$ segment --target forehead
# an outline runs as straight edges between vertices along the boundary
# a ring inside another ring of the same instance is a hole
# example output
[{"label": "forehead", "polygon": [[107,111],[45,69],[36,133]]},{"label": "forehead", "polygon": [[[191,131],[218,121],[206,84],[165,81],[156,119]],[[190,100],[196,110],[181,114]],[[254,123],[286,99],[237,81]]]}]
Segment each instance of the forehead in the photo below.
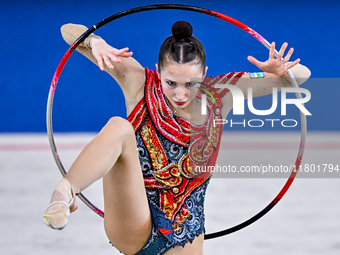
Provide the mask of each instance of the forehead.
[{"label": "forehead", "polygon": [[175,62],[171,62],[164,65],[161,71],[161,75],[163,79],[167,79],[180,82],[181,81],[189,82],[193,80],[198,78],[202,78],[202,68],[200,64],[194,63],[190,63],[180,64]]}]

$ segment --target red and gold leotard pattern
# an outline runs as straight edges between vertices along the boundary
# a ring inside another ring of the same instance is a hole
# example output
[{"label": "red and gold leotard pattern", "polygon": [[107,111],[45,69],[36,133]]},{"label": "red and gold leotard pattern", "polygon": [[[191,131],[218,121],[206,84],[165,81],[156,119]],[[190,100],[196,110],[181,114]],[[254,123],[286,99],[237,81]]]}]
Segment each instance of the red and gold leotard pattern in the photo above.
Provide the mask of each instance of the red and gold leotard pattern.
[{"label": "red and gold leotard pattern", "polygon": [[207,100],[207,118],[205,123],[199,126],[191,123],[185,119],[175,116],[165,100],[160,81],[157,73],[146,68],[146,76],[145,95],[128,117],[135,130],[144,181],[149,201],[156,209],[161,211],[163,218],[172,224],[167,224],[161,219],[157,225],[158,229],[173,243],[184,245],[188,240],[192,242],[195,237],[204,232],[204,219],[203,206],[205,191],[212,173],[206,170],[210,166],[214,166],[216,161],[220,144],[220,138],[223,131],[223,125],[214,125],[214,119],[221,119],[221,113],[222,103],[220,98],[229,91],[225,89],[215,90],[212,85],[219,83],[226,83],[235,84],[243,73],[232,73],[216,77],[205,78],[195,100],[201,100],[202,94],[208,91],[213,100]]}]

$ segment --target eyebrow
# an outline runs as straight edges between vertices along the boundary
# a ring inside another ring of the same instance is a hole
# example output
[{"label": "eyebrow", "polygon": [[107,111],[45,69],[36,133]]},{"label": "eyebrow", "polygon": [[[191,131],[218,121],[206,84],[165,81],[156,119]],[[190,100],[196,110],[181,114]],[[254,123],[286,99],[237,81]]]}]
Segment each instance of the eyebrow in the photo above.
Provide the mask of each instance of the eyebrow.
[{"label": "eyebrow", "polygon": [[[186,84],[189,83],[202,83],[197,79],[195,80],[194,78],[192,81],[191,79],[188,83],[187,81]],[[178,83],[177,82],[170,79],[165,79],[165,81],[169,81],[174,83]]]}]

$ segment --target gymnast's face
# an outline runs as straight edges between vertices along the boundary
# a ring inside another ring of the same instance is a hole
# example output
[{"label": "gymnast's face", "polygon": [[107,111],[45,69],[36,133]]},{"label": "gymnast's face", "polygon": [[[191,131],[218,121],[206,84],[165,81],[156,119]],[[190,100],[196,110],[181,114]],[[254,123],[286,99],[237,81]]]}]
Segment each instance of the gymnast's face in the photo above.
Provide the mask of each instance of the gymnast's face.
[{"label": "gymnast's face", "polygon": [[189,106],[190,102],[194,99],[197,94],[200,83],[198,82],[202,82],[205,76],[207,71],[207,66],[204,75],[202,72],[202,66],[196,62],[192,62],[181,64],[171,61],[170,63],[166,63],[160,71],[158,69],[158,65],[156,64],[157,71],[160,78],[164,94],[170,102],[172,106],[178,109],[184,109]]}]

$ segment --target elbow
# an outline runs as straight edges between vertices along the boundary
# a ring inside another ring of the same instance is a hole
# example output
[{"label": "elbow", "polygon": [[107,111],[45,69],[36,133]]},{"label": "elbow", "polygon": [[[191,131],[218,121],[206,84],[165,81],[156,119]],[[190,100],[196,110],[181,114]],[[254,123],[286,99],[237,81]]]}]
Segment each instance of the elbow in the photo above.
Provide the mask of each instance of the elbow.
[{"label": "elbow", "polygon": [[68,23],[70,24],[65,24],[61,27],[61,31],[62,33],[66,31],[70,28],[71,28],[72,24]]},{"label": "elbow", "polygon": [[70,31],[72,30],[71,25],[72,24],[66,24],[62,26],[60,30],[62,36],[66,43],[67,42],[70,46],[73,43],[70,37],[71,37],[71,35]]},{"label": "elbow", "polygon": [[311,75],[311,72],[306,66],[299,64],[297,66],[293,67],[293,70],[292,70],[298,84],[299,85],[300,85],[308,80]]},{"label": "elbow", "polygon": [[62,26],[60,30],[63,38],[67,44],[72,45],[79,36],[87,30],[87,29],[85,26],[81,25],[70,24],[66,24]]}]

